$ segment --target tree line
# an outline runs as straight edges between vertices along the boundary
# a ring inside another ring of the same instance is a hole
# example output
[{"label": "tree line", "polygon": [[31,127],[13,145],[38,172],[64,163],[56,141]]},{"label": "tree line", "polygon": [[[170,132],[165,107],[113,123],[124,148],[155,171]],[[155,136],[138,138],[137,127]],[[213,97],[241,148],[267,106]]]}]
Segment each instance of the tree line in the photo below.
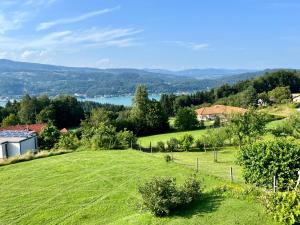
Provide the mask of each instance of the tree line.
[{"label": "tree line", "polygon": [[180,108],[210,104],[221,104],[242,107],[256,106],[259,98],[267,102],[280,103],[283,99],[290,98],[290,93],[300,92],[300,74],[298,71],[284,70],[280,70],[275,72],[268,72],[262,76],[250,80],[240,81],[233,85],[225,84],[217,88],[206,91],[201,91],[191,94],[186,94],[177,96],[173,94],[165,94],[161,96],[160,103],[169,116],[174,116]]}]

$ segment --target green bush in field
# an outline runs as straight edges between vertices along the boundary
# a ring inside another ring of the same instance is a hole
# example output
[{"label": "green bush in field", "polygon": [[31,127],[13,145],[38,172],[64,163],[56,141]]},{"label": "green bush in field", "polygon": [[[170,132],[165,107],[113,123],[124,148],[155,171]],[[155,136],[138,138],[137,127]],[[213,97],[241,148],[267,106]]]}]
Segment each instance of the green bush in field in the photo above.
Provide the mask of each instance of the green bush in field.
[{"label": "green bush in field", "polygon": [[195,140],[195,146],[199,151],[203,151],[205,147],[205,144],[203,139],[201,138],[199,138]]},{"label": "green bush in field", "polygon": [[173,152],[178,150],[179,142],[176,138],[170,138],[167,142],[167,149],[169,152]]},{"label": "green bush in field", "polygon": [[185,135],[181,137],[179,141],[180,145],[180,149],[182,149],[184,151],[189,151],[191,149],[194,142],[194,138],[193,136],[189,134],[185,134]]},{"label": "green bush in field", "polygon": [[167,153],[164,157],[165,161],[168,162],[172,161],[172,156],[168,154]]},{"label": "green bush in field", "polygon": [[238,158],[238,162],[243,168],[243,175],[246,181],[246,182],[254,184],[259,186],[272,187],[273,176],[276,176],[277,180],[277,185],[279,189],[284,190],[288,188],[288,184],[290,180],[296,181],[298,177],[297,173],[300,167],[300,147],[293,142],[289,139],[285,138],[274,139],[276,140],[266,141],[261,141],[250,144],[245,146],[239,151]]},{"label": "green bush in field", "polygon": [[300,223],[300,192],[294,191],[286,191],[288,192],[283,192],[267,193],[263,196],[262,200],[264,205],[269,213],[273,215],[274,219],[285,224],[291,225]]},{"label": "green bush in field", "polygon": [[185,205],[186,205],[197,199],[201,195],[200,183],[194,175],[186,180],[182,187],[176,187],[176,183],[175,178],[154,178],[149,181],[138,187],[138,190],[142,196],[143,200],[143,205],[152,212],[155,216],[166,216],[171,214],[174,210],[179,209]]},{"label": "green bush in field", "polygon": [[165,152],[166,150],[165,143],[163,141],[159,141],[158,143],[157,141],[156,147],[159,152]]}]

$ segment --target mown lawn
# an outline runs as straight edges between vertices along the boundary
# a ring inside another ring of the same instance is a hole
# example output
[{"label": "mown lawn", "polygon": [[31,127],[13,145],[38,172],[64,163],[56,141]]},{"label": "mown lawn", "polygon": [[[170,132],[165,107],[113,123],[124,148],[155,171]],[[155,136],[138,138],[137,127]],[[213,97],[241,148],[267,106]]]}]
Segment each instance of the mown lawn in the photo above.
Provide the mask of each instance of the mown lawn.
[{"label": "mown lawn", "polygon": [[[200,175],[203,179],[204,189],[204,199],[194,203],[191,207],[181,211],[170,217],[164,218],[156,218],[147,211],[141,210],[139,206],[140,196],[137,191],[137,185],[147,179],[154,176],[175,176],[180,184],[192,171],[189,167],[175,163],[166,163],[159,154],[150,154],[129,150],[127,151],[83,151],[5,166],[0,168],[1,185],[0,200],[0,224],[123,224],[201,224],[205,225],[216,224],[228,225],[237,224],[245,224],[269,225],[276,224],[266,216],[261,206],[251,201],[232,198],[223,198],[210,195],[211,188],[224,183],[221,179],[217,179],[212,176],[206,176],[212,168],[205,172],[200,167]],[[186,153],[181,153],[183,158],[193,161],[195,157]],[[224,161],[227,156],[231,158],[229,153],[224,152]],[[217,168],[222,162],[215,164]]]},{"label": "mown lawn", "polygon": [[206,133],[208,129],[199,129],[201,130],[197,130],[178,132],[174,132],[162,134],[148,136],[139,138],[138,140],[138,144],[142,145],[144,147],[149,147],[150,145],[150,141],[152,146],[156,146],[156,143],[159,141],[167,142],[170,138],[179,138],[186,134],[190,134],[196,139],[200,137],[202,135]]}]

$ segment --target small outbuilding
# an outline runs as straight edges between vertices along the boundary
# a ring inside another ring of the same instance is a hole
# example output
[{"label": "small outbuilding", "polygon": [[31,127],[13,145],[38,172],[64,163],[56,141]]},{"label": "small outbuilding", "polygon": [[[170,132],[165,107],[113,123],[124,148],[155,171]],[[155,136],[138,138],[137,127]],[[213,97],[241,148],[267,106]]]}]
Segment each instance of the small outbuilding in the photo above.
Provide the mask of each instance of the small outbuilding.
[{"label": "small outbuilding", "polygon": [[35,132],[29,131],[28,131],[27,131],[5,130],[7,131],[0,131],[0,159],[6,159],[10,157],[19,156],[24,154],[29,151],[34,153],[37,152],[38,148],[37,136]]}]

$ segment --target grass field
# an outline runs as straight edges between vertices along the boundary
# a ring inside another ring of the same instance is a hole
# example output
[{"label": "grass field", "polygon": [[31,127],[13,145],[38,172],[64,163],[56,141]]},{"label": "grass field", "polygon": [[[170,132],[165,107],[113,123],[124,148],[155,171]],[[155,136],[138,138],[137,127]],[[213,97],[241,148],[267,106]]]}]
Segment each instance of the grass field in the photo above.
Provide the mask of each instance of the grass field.
[{"label": "grass field", "polygon": [[292,114],[298,111],[294,108],[289,107],[289,105],[287,104],[279,104],[281,105],[276,105],[267,107],[260,110],[261,111],[270,114],[283,117],[287,117]]},{"label": "grass field", "polygon": [[185,134],[190,134],[196,139],[200,137],[202,135],[206,133],[208,129],[200,129],[202,130],[197,130],[178,132],[174,132],[162,134],[148,136],[139,138],[138,140],[138,144],[140,144],[144,147],[149,147],[150,143],[150,141],[152,145],[155,146],[158,141],[162,141],[165,142],[169,140],[171,138],[179,138],[183,136]]},{"label": "grass field", "polygon": [[[234,224],[261,225],[269,225],[276,224],[266,216],[261,206],[251,201],[232,198],[223,198],[215,196],[210,193],[211,188],[225,183],[220,179],[205,175],[210,172],[200,170],[200,177],[203,178],[204,189],[203,200],[194,203],[191,207],[176,213],[173,217],[161,218],[156,218],[147,211],[142,211],[138,205],[140,197],[137,191],[137,185],[147,179],[154,176],[175,176],[180,184],[185,177],[192,172],[191,168],[175,163],[166,163],[159,154],[150,154],[129,150],[127,151],[83,151],[6,166],[0,168],[1,185],[0,200],[0,224],[94,224],[201,224],[206,225],[215,224],[230,225]],[[183,158],[193,161],[194,155],[181,153]],[[222,159],[231,158],[231,153],[224,152]],[[216,167],[220,166],[223,162],[219,162]],[[212,163],[209,171],[213,167]]]}]

